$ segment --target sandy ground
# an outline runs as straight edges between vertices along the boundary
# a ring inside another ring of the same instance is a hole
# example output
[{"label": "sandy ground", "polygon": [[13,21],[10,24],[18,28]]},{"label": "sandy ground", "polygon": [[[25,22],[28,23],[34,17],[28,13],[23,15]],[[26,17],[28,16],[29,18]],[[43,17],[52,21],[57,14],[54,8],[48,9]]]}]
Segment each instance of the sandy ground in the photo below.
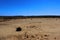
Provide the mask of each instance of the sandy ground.
[{"label": "sandy ground", "polygon": [[[0,40],[60,40],[60,18],[31,18],[33,19],[29,18],[27,19],[13,19],[8,21],[0,22]],[[19,26],[21,29],[20,31],[16,31]]]}]

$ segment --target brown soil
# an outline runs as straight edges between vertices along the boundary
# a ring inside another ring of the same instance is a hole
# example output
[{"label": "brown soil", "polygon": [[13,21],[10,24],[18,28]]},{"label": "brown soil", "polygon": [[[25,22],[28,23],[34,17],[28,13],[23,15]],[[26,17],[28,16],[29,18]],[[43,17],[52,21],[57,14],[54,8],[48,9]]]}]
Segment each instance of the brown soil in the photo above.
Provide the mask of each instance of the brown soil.
[{"label": "brown soil", "polygon": [[60,18],[29,18],[25,19],[14,19],[7,21],[2,21],[0,18],[1,23],[0,21],[0,40],[60,40]]}]

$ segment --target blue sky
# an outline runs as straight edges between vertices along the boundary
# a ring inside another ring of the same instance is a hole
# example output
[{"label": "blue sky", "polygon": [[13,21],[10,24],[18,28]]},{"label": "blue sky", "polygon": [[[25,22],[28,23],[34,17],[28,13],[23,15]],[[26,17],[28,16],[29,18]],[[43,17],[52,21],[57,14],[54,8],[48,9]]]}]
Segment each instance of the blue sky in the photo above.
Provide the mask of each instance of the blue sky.
[{"label": "blue sky", "polygon": [[60,0],[0,0],[0,16],[8,16],[21,15],[60,15]]}]

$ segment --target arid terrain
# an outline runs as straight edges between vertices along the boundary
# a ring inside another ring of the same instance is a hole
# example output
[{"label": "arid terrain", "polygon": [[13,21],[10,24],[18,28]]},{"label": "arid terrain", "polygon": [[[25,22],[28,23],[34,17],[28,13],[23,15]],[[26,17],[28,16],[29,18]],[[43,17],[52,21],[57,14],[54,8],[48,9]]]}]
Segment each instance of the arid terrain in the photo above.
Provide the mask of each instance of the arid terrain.
[{"label": "arid terrain", "polygon": [[14,19],[15,18],[11,19],[0,19],[0,40],[60,40],[60,18],[54,18],[50,17],[52,18],[46,17],[48,18],[41,17],[43,18],[28,18],[18,19],[20,18]]}]

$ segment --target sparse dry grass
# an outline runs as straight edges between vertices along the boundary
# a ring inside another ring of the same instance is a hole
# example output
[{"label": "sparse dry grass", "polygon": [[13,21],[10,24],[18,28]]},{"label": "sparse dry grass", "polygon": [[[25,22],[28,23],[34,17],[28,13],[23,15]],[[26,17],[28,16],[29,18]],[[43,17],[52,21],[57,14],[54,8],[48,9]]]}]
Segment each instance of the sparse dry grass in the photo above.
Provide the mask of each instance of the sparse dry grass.
[{"label": "sparse dry grass", "polygon": [[[20,19],[10,20],[7,22],[8,21],[4,21],[0,22],[0,40],[60,40],[60,17],[59,19],[55,18],[34,18],[30,19]],[[16,28],[20,27],[22,28],[22,30],[17,32],[16,29]],[[9,24],[9,25],[8,26],[8,24]],[[2,25],[2,26],[1,27],[1,25]]]}]

